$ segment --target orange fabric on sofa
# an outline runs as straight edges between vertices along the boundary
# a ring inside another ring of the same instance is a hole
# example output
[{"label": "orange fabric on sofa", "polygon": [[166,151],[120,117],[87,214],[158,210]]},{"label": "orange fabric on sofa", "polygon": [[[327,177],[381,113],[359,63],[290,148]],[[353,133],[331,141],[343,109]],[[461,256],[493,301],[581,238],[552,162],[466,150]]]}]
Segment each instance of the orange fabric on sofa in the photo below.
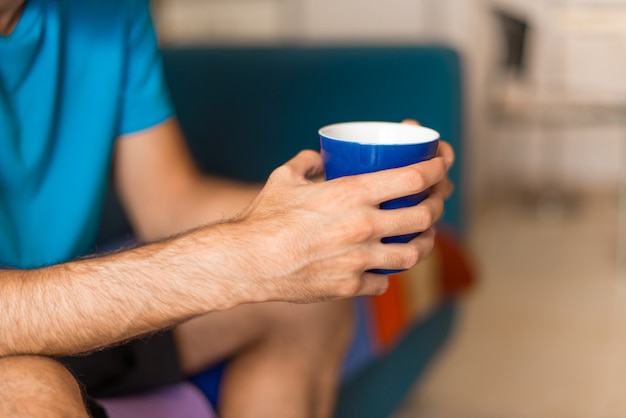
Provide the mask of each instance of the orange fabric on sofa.
[{"label": "orange fabric on sofa", "polygon": [[410,270],[389,276],[389,288],[385,294],[368,298],[370,338],[370,342],[374,352],[384,352],[392,348],[414,322],[418,321],[445,298],[456,297],[468,291],[473,285],[475,281],[474,269],[466,250],[458,239],[451,232],[442,227],[437,234],[434,251],[428,258]]}]

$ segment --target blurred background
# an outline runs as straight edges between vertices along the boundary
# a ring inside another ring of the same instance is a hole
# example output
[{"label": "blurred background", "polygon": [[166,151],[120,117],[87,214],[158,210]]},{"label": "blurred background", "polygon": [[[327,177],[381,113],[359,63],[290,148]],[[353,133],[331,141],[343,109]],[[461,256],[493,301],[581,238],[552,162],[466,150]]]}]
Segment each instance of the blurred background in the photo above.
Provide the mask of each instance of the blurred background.
[{"label": "blurred background", "polygon": [[160,42],[166,47],[220,44],[437,44],[450,46],[459,51],[463,60],[465,97],[463,172],[465,185],[462,191],[468,224],[464,237],[478,272],[478,284],[462,301],[462,310],[452,339],[394,417],[465,417],[620,417],[626,409],[622,388],[626,386],[626,195],[624,191],[626,142],[626,0],[250,0],[153,0],[153,9]]}]

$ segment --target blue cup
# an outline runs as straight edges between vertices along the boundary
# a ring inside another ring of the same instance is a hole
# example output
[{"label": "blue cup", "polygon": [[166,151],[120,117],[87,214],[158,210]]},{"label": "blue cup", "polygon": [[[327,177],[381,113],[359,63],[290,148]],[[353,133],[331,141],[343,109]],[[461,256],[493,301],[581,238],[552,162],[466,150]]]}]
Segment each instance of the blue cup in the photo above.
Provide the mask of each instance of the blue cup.
[{"label": "blue cup", "polygon": [[[331,179],[400,167],[428,160],[436,156],[438,143],[440,136],[437,131],[421,126],[401,123],[385,122],[347,122],[325,126],[319,130],[321,149],[327,180]],[[429,195],[429,189],[419,193],[385,202],[380,205],[380,209],[393,209],[417,205]],[[381,240],[385,243],[407,243],[420,233],[413,233],[399,236],[386,237]],[[379,274],[393,274],[402,270],[387,270],[377,269],[372,271]]]}]

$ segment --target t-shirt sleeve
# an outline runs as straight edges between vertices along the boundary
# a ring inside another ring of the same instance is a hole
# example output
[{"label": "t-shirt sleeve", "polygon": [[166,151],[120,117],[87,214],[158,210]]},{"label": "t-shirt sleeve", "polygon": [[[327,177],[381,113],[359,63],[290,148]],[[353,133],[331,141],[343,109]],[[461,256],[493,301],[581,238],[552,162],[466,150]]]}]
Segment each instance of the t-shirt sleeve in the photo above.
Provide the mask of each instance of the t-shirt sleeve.
[{"label": "t-shirt sleeve", "polygon": [[123,135],[146,129],[156,125],[173,116],[174,112],[164,78],[162,60],[150,14],[149,1],[145,0],[128,0],[126,59],[126,68],[121,100],[121,112],[119,122],[119,134]]}]

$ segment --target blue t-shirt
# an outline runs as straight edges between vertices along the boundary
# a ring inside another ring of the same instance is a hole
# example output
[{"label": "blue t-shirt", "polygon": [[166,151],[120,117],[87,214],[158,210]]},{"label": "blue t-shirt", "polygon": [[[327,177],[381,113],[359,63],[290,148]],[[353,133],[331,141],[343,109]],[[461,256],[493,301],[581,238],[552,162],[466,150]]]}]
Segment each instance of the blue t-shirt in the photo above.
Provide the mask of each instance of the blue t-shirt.
[{"label": "blue t-shirt", "polygon": [[173,113],[164,82],[160,58],[149,12],[148,0],[28,0],[23,13],[13,32],[7,36],[0,36],[0,266],[26,268],[39,267],[69,260],[89,252],[95,238],[109,174],[114,141],[118,136],[151,127],[169,118]]}]

